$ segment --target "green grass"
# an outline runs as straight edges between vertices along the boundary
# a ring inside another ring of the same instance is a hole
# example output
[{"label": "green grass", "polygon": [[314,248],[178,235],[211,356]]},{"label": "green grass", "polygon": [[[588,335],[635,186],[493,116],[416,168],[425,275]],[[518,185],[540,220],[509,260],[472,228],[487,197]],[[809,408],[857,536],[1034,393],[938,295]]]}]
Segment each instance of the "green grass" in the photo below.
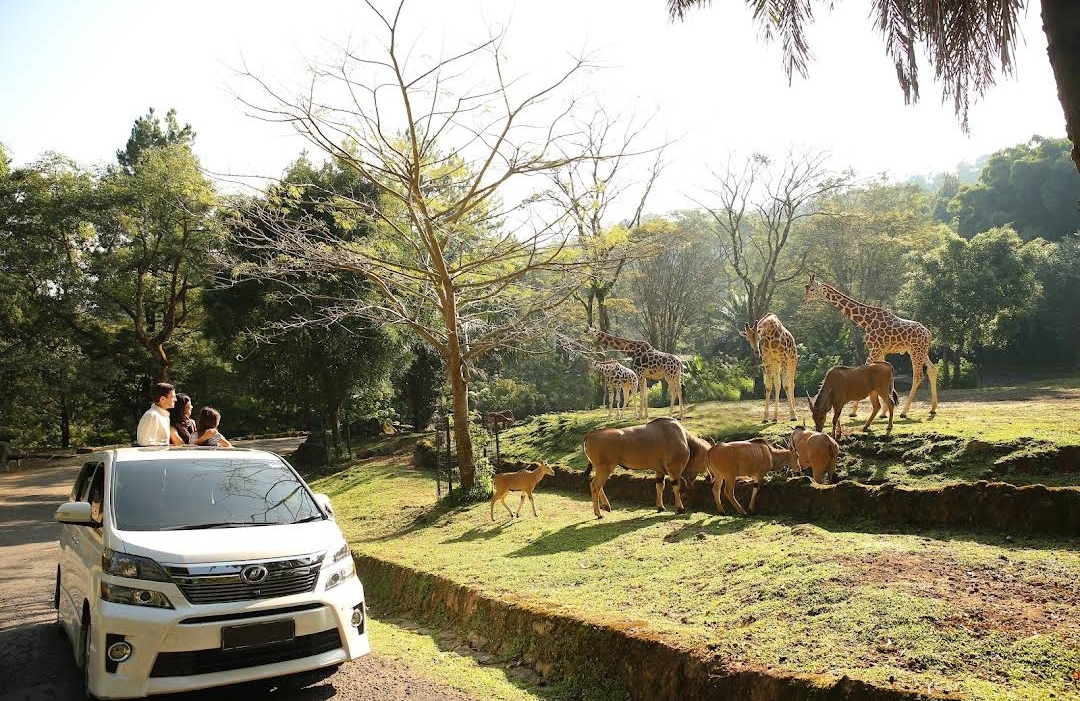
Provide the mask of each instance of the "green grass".
[{"label": "green grass", "polygon": [[[523,518],[512,522],[502,510],[491,524],[487,503],[468,506],[437,504],[434,477],[413,468],[407,455],[377,457],[312,483],[333,498],[341,526],[357,551],[440,575],[503,599],[529,601],[549,609],[657,635],[712,656],[729,668],[846,676],[894,688],[943,692],[966,699],[1046,701],[1080,697],[1080,620],[1080,544],[1019,535],[886,529],[870,523],[805,523],[784,519],[725,517],[702,512],[678,516],[616,501],[604,521],[594,521],[586,488],[572,495],[537,489],[538,520],[525,506]],[[1022,465],[1024,456],[1050,455],[1080,445],[1080,393],[1072,385],[943,393],[937,418],[930,420],[926,402],[916,402],[909,420],[898,419],[892,436],[885,436],[883,423],[869,436],[844,437],[840,475],[849,479],[919,485],[992,477],[1017,483],[1076,484],[1077,472],[1056,471],[1054,460]],[[584,432],[602,426],[636,424],[634,417],[614,423],[602,410],[538,416],[501,434],[503,459],[548,461],[583,470],[580,442]],[[791,423],[760,423],[761,401],[690,405],[685,424],[696,433],[718,441],[764,435],[782,442]],[[509,680],[517,691],[536,692],[520,680]],[[375,628],[372,639],[398,639]],[[845,428],[859,427],[864,419],[845,419]],[[476,691],[497,699],[502,692]],[[544,698],[562,698],[550,689]]]}]

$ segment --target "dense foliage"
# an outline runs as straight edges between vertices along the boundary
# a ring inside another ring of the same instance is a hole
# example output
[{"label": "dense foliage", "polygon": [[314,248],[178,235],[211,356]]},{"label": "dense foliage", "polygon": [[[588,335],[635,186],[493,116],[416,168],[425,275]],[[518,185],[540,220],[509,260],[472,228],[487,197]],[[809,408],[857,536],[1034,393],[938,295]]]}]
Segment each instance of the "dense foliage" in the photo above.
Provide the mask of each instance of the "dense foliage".
[{"label": "dense foliage", "polygon": [[[378,299],[377,291],[345,268],[332,275],[292,271],[279,279],[245,279],[239,273],[248,252],[231,248],[229,232],[237,226],[258,227],[245,213],[272,200],[282,217],[316,221],[339,240],[367,246],[372,221],[341,203],[379,203],[377,191],[365,177],[340,159],[317,164],[302,154],[260,198],[223,198],[198,166],[193,130],[168,112],[164,123],[152,112],[137,121],[115,165],[88,168],[52,153],[20,167],[0,151],[0,378],[0,434],[24,445],[128,442],[152,381],[168,377],[200,405],[213,404],[223,411],[223,431],[234,435],[289,430],[323,431],[339,446],[353,433],[392,421],[424,426],[449,403],[445,358],[404,328],[352,318],[325,319],[325,324],[293,323],[320,317],[319,299]],[[903,184],[880,180],[854,184],[820,171],[826,186],[785,213],[781,237],[765,222],[722,226],[732,204],[703,200],[702,208],[609,225],[613,240],[646,246],[623,260],[619,277],[604,294],[605,323],[617,334],[646,340],[685,359],[690,402],[751,396],[759,369],[748,345],[735,331],[757,315],[756,280],[768,280],[770,304],[799,342],[798,392],[812,391],[834,363],[859,363],[866,357],[860,330],[827,304],[803,305],[803,287],[810,271],[856,298],[922,321],[934,333],[933,359],[940,362],[944,385],[971,385],[1004,373],[1071,371],[1080,363],[1080,312],[1074,302],[1080,294],[1080,178],[1071,167],[1066,139],[1037,138],[987,156],[977,181],[962,173],[940,174]],[[601,389],[588,364],[599,352],[587,341],[587,308],[569,298],[561,309],[562,324],[521,343],[494,348],[467,367],[470,406],[477,413],[509,409],[518,417],[601,405]],[[773,274],[756,268],[749,251],[765,251]],[[314,292],[303,305],[287,293],[299,284]],[[906,357],[892,357],[900,375],[911,370]],[[783,174],[799,163],[761,164]]]}]

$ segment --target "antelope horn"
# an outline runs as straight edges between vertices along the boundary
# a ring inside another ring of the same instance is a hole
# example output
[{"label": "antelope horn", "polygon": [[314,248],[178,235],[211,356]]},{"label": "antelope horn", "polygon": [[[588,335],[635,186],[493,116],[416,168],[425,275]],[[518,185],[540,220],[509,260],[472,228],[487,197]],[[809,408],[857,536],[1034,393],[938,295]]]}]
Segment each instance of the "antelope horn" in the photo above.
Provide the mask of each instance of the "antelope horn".
[{"label": "antelope horn", "polygon": [[806,394],[811,411],[813,411],[813,401],[810,397],[808,390],[803,390],[807,393]]}]

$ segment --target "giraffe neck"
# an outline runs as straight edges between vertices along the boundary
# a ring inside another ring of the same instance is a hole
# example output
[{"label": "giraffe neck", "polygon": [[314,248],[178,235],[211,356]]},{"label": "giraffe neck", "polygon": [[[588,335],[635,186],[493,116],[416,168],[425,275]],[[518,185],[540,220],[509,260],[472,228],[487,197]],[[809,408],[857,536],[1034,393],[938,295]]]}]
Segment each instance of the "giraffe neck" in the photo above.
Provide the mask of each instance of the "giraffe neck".
[{"label": "giraffe neck", "polygon": [[[879,308],[857,301],[829,285],[822,284],[822,296],[847,317],[866,331],[869,326],[864,322],[871,316],[870,312],[884,311]],[[864,321],[859,321],[856,316]]]},{"label": "giraffe neck", "polygon": [[595,332],[598,340],[601,344],[610,349],[624,351],[633,351],[642,347],[644,342],[625,339],[599,330]]}]

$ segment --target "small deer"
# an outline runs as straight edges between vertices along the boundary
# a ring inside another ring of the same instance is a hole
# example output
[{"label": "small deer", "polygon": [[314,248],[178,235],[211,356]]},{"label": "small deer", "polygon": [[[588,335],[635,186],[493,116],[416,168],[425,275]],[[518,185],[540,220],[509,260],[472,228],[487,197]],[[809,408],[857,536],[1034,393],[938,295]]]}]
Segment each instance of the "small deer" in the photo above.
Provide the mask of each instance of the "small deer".
[{"label": "small deer", "polygon": [[[534,516],[538,516],[533,495],[533,490],[545,475],[554,475],[554,470],[546,461],[541,460],[536,470],[524,470],[508,473],[494,474],[493,479],[493,493],[490,504],[491,508],[491,520],[494,521],[494,506],[496,502],[500,501],[510,514],[512,518],[517,517],[527,495],[531,504]],[[506,503],[506,497],[510,491],[522,492],[521,499],[517,513],[514,513]]]}]

